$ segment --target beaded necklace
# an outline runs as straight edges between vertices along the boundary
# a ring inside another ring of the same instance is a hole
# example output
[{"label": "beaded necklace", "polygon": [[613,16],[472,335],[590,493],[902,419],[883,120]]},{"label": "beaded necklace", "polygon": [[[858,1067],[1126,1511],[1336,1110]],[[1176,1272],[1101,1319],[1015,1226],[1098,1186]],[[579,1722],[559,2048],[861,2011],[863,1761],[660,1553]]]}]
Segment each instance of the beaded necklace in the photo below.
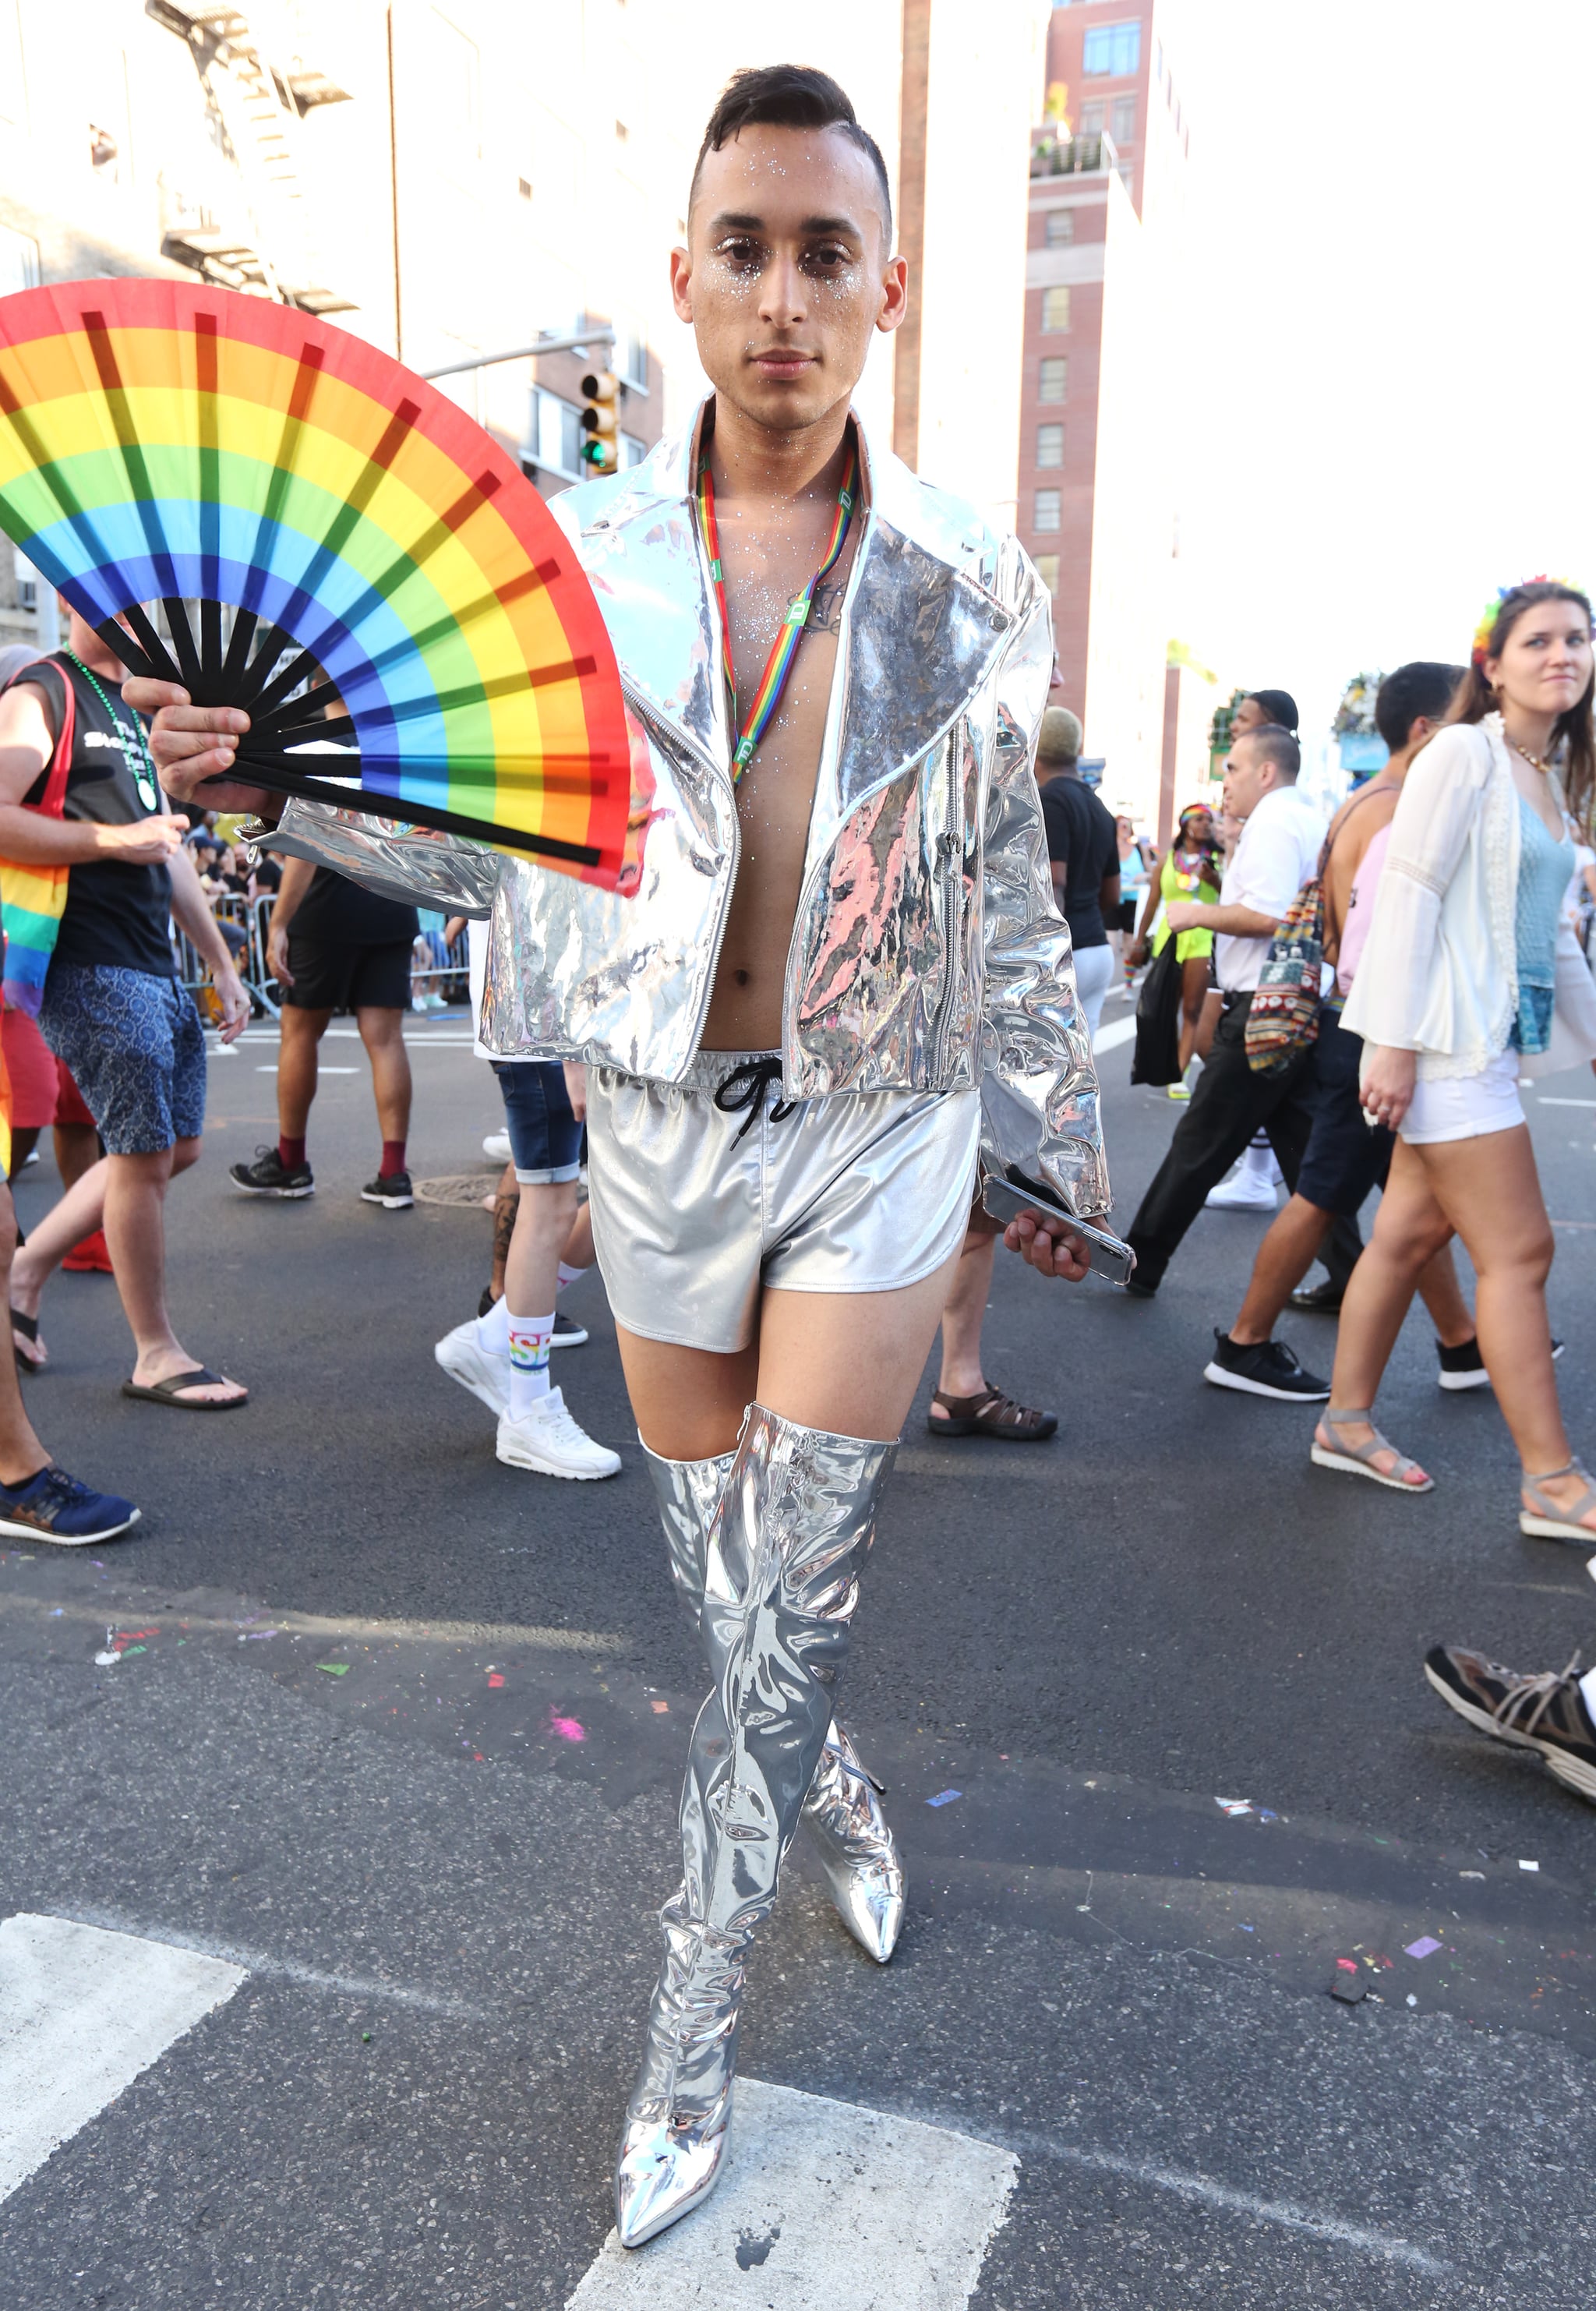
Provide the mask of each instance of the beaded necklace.
[{"label": "beaded necklace", "polygon": [[[90,683],[113,726],[126,766],[135,781],[137,793],[146,810],[153,811],[158,807],[159,789],[154,765],[143,727],[135,714],[131,735],[97,676],[70,648],[63,653]],[[133,753],[131,740],[135,739],[139,754]]]}]

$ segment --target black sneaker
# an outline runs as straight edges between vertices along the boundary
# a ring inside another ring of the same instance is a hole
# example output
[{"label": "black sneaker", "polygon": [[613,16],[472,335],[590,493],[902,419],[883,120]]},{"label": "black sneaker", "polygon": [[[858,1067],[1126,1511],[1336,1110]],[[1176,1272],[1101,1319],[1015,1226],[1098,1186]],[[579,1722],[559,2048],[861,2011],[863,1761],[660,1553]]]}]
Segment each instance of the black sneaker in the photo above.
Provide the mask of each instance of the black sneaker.
[{"label": "black sneaker", "polygon": [[1425,1658],[1425,1674],[1431,1686],[1454,1711],[1484,1733],[1510,1744],[1539,1750],[1560,1782],[1596,1803],[1596,1731],[1574,1674],[1577,1654],[1563,1673],[1519,1674],[1461,1647],[1435,1646]]},{"label": "black sneaker", "polygon": [[408,1171],[388,1175],[378,1175],[360,1190],[362,1199],[391,1210],[412,1208],[414,1200],[412,1182]]},{"label": "black sneaker", "polygon": [[1215,1328],[1215,1355],[1205,1369],[1204,1377],[1217,1387],[1286,1400],[1326,1400],[1330,1396],[1330,1383],[1304,1370],[1289,1347],[1278,1340],[1243,1346],[1234,1343],[1226,1333]]},{"label": "black sneaker", "polygon": [[1290,1295],[1289,1304],[1294,1309],[1305,1312],[1336,1315],[1340,1310],[1343,1295],[1342,1289],[1328,1277],[1316,1286],[1298,1288]]},{"label": "black sneaker", "polygon": [[140,1510],[125,1497],[100,1494],[51,1463],[15,1487],[0,1483],[0,1536],[55,1542],[68,1547],[99,1544],[119,1536],[140,1520]]},{"label": "black sneaker", "polygon": [[313,1174],[308,1161],[292,1168],[284,1165],[276,1147],[259,1147],[253,1164],[238,1163],[230,1167],[228,1177],[239,1191],[250,1195],[286,1199],[304,1199],[315,1192]]},{"label": "black sneaker", "polygon": [[561,1312],[556,1312],[550,1343],[551,1349],[586,1344],[589,1337],[588,1331],[578,1321]]},{"label": "black sneaker", "polygon": [[[1437,1338],[1436,1346],[1440,1366],[1437,1382],[1443,1390],[1455,1392],[1490,1387],[1491,1383],[1480,1353],[1477,1337],[1455,1347],[1446,1347]],[[1550,1346],[1554,1361],[1563,1354],[1565,1343],[1554,1339]]]}]

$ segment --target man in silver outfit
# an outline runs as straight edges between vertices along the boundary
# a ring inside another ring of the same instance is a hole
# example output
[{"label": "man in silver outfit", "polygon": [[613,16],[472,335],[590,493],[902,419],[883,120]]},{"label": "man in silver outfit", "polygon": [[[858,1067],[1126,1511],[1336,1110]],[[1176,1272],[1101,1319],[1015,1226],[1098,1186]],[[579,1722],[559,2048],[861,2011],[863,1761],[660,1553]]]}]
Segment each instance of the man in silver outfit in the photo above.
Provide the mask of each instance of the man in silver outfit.
[{"label": "man in silver outfit", "polygon": [[[600,601],[621,667],[650,820],[638,887],[621,897],[461,842],[228,782],[206,796],[276,822],[270,842],[388,890],[491,921],[483,1036],[497,1051],[587,1061],[594,1237],[683,1605],[700,1630],[714,1683],[694,1726],[681,1807],[684,1880],[662,1914],[666,1949],[616,2167],[617,2232],[635,2246],[698,2204],[714,2184],[726,2142],[746,1954],[800,1820],[814,1840],[844,1923],[876,1960],[889,1958],[904,1914],[904,1873],[891,1828],[833,1703],[882,1487],[938,1322],[980,1177],[1016,1168],[1083,1219],[1107,1208],[1095,1077],[1050,879],[1031,759],[1053,662],[1049,597],[1016,541],[909,472],[850,411],[873,333],[899,326],[908,296],[880,155],[834,81],[778,66],[737,76],[707,129],[672,287],[714,389],[689,431],[631,471],[567,493],[554,510]],[[171,791],[230,771],[245,717],[138,684]],[[1079,1278],[1086,1246],[1061,1220],[1023,1217],[1007,1239],[1042,1274]],[[774,712],[759,721],[773,643],[790,614],[802,636]]]}]

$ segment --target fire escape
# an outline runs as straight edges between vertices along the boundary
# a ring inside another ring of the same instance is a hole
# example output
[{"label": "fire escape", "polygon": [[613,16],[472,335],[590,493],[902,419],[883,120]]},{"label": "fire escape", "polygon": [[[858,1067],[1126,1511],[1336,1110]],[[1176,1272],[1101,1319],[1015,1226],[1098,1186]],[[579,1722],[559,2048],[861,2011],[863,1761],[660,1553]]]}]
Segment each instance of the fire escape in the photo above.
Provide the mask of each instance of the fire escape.
[{"label": "fire escape", "polygon": [[225,287],[274,299],[319,315],[353,310],[354,301],[331,286],[301,176],[300,141],[303,115],[318,105],[348,100],[349,92],[327,75],[281,52],[284,40],[268,46],[247,15],[237,6],[199,4],[199,0],[147,0],[147,12],[188,44],[232,167],[237,197],[231,213],[215,218],[206,211],[173,217],[163,234],[163,253]]}]

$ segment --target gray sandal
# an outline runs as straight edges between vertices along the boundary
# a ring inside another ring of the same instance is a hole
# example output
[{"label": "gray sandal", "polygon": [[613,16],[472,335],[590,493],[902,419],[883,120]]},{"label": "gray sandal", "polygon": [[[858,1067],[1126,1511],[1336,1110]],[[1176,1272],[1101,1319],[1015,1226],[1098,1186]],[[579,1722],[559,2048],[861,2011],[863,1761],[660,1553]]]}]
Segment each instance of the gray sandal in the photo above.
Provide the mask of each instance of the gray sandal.
[{"label": "gray sandal", "polygon": [[[1578,1522],[1580,1517],[1596,1509],[1596,1487],[1580,1461],[1574,1459],[1563,1469],[1548,1472],[1539,1478],[1522,1477],[1522,1489],[1535,1504],[1532,1510],[1521,1509],[1519,1521],[1522,1532],[1527,1536],[1554,1539],[1596,1547],[1596,1528]],[[1571,1510],[1562,1508],[1546,1494],[1543,1488],[1549,1480],[1574,1474],[1584,1480],[1585,1490]]]},{"label": "gray sandal", "polygon": [[[1406,1472],[1418,1470],[1418,1464],[1399,1452],[1374,1426],[1371,1409],[1347,1409],[1337,1413],[1326,1407],[1319,1416],[1321,1424],[1339,1437],[1336,1450],[1322,1446],[1315,1440],[1311,1450],[1312,1463],[1330,1469],[1365,1477],[1389,1488],[1417,1495],[1434,1490],[1434,1480],[1426,1474],[1420,1483],[1408,1482]],[[1365,1424],[1374,1431],[1369,1442],[1361,1444],[1344,1442],[1338,1433],[1345,1428]],[[1373,1465],[1374,1456],[1382,1450],[1395,1453],[1395,1468],[1381,1471]],[[1592,1504],[1596,1504],[1596,1494],[1592,1495]],[[1596,1533],[1587,1536],[1596,1541]]]}]

